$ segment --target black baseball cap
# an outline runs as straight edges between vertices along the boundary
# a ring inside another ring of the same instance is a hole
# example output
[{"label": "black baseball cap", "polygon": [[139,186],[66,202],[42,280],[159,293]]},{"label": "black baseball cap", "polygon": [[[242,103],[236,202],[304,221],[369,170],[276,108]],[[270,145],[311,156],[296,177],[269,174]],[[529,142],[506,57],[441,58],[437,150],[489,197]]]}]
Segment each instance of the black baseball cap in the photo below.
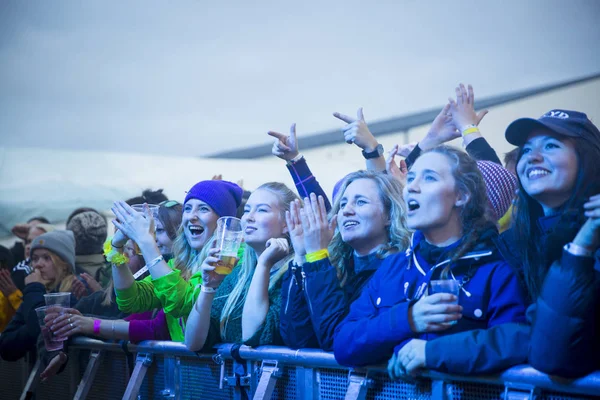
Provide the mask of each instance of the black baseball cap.
[{"label": "black baseball cap", "polygon": [[560,135],[581,138],[589,142],[600,150],[600,132],[596,126],[591,122],[585,113],[567,110],[554,109],[541,116],[539,119],[527,118],[518,119],[511,123],[506,130],[505,137],[508,142],[516,146],[521,146],[526,142],[528,137],[533,130],[541,128],[548,129]]}]

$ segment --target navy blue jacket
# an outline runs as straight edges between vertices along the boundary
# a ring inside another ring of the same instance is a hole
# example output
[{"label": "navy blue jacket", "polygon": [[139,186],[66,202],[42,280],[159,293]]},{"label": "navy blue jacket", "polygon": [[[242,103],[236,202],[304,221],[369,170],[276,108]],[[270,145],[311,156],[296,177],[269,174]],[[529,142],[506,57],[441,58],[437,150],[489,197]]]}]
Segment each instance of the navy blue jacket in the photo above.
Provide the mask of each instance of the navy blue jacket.
[{"label": "navy blue jacket", "polygon": [[[16,361],[25,356],[31,350],[36,348],[37,339],[41,331],[35,310],[37,308],[45,305],[44,294],[47,293],[44,285],[37,282],[26,284],[23,294],[23,301],[13,318],[0,336],[0,357],[5,360],[10,361]],[[71,294],[71,306],[75,304],[75,297]]]},{"label": "navy blue jacket", "polygon": [[[388,360],[392,354],[413,338],[432,340],[438,337],[468,330],[487,329],[502,324],[514,322],[525,322],[525,298],[517,277],[512,268],[499,254],[491,242],[487,241],[476,246],[474,250],[460,258],[451,268],[452,276],[463,284],[458,302],[463,306],[463,317],[448,330],[438,333],[417,334],[411,330],[408,318],[408,310],[425,292],[430,280],[439,278],[440,273],[450,260],[446,260],[433,266],[428,264],[419,254],[418,245],[424,236],[417,231],[407,252],[387,257],[362,292],[361,296],[352,304],[348,316],[336,329],[334,337],[334,353],[337,361],[342,365],[361,366],[380,363]],[[443,358],[445,363],[451,363],[456,354],[463,353],[464,349],[450,344],[439,356]]]},{"label": "navy blue jacket", "polygon": [[[341,287],[337,274],[337,270],[328,258],[311,263],[307,263],[300,267],[291,266],[285,276],[282,285],[281,332],[284,343],[291,348],[319,348],[330,352],[333,348],[333,338],[335,329],[347,314],[351,303],[359,296],[361,291],[383,260],[373,254],[363,257],[354,256],[348,264],[348,275],[344,287]],[[357,274],[353,268],[357,262],[363,266]]]}]

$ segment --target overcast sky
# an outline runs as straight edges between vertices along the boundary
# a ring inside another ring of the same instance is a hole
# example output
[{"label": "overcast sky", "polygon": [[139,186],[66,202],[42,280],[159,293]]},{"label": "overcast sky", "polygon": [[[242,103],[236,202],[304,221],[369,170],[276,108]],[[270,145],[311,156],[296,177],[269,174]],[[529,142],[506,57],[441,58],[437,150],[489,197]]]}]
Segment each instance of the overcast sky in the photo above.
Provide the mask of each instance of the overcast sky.
[{"label": "overcast sky", "polygon": [[361,105],[369,121],[415,112],[442,104],[459,81],[473,83],[480,98],[600,72],[600,0],[424,1],[409,0],[375,1],[334,0],[209,2],[205,1],[33,1],[3,0],[0,5],[0,146],[6,146],[133,151],[193,156],[267,142],[266,130],[287,130],[292,121],[298,123],[298,133],[314,133],[342,125],[331,116],[333,110],[351,114]]}]

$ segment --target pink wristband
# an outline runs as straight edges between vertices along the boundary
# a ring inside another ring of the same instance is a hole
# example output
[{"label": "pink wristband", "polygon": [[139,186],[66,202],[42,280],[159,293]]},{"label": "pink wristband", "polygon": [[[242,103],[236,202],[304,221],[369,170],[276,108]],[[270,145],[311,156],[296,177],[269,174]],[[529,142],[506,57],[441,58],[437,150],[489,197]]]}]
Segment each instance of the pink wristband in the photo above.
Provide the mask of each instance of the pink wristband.
[{"label": "pink wristband", "polygon": [[99,335],[100,331],[101,320],[95,319],[93,325],[93,332],[95,335]]}]

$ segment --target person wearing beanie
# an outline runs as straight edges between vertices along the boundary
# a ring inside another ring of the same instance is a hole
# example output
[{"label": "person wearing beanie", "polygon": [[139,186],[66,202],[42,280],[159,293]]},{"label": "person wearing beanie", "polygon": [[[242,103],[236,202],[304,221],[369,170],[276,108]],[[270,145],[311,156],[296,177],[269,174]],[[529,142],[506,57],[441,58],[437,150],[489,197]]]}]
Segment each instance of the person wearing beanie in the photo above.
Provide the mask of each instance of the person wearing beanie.
[{"label": "person wearing beanie", "polygon": [[[110,270],[103,255],[103,245],[107,237],[107,223],[106,218],[93,208],[84,207],[74,210],[68,218],[66,224],[66,229],[72,231],[75,237],[76,247],[76,259],[75,261],[77,274],[85,273],[95,279],[102,287],[106,287],[110,278]],[[88,295],[91,291],[90,287],[86,287]]]},{"label": "person wearing beanie", "polygon": [[[25,278],[25,286],[22,302],[14,316],[0,337],[0,357],[9,361],[15,361],[25,356],[28,352],[36,347],[36,340],[40,333],[40,329],[35,309],[45,304],[44,295],[49,292],[70,292],[73,281],[75,268],[75,240],[72,232],[58,230],[41,235],[34,239],[31,245],[31,258],[34,271]],[[71,295],[71,304],[75,303],[75,297]]]},{"label": "person wearing beanie", "polygon": [[151,221],[122,201],[115,202],[112,209],[117,219],[113,222],[118,230],[111,242],[114,249],[118,250],[123,247],[127,239],[133,240],[139,246],[151,276],[137,283],[128,268],[113,266],[113,279],[117,295],[117,304],[122,311],[130,313],[139,313],[163,307],[172,340],[182,342],[184,338],[182,319],[188,316],[198,295],[202,278],[199,268],[205,256],[204,247],[210,242],[220,217],[235,217],[244,191],[236,183],[220,180],[209,180],[196,183],[187,193],[183,206],[181,225],[173,245],[173,259],[167,263],[162,256],[151,231]]}]

